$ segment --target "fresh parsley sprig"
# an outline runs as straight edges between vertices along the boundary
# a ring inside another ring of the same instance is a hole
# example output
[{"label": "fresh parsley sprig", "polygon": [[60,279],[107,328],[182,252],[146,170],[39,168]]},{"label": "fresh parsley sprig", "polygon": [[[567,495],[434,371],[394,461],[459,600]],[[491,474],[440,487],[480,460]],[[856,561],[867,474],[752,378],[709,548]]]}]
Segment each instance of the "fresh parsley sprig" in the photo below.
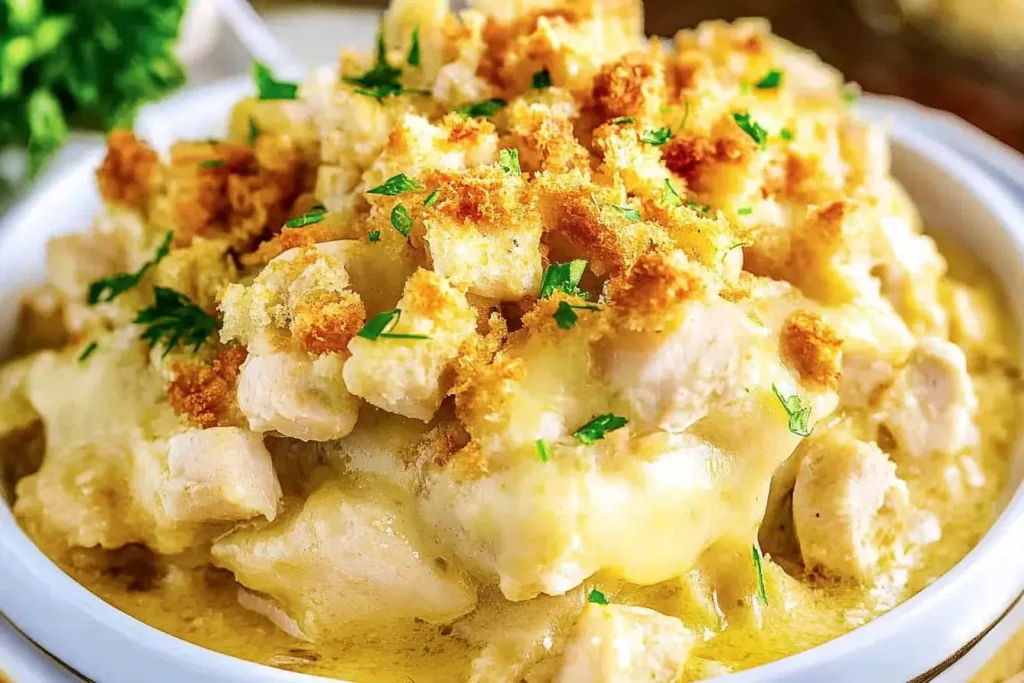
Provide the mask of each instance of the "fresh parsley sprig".
[{"label": "fresh parsley sprig", "polygon": [[782,81],[783,73],[780,69],[772,69],[767,72],[763,78],[755,84],[755,87],[760,90],[776,89],[780,87]]},{"label": "fresh parsley sprig", "polygon": [[465,105],[454,110],[464,118],[483,117],[489,117],[493,116],[507,105],[507,101],[500,98],[492,98],[482,102]]},{"label": "fresh parsley sprig", "polygon": [[414,66],[415,67],[420,65],[420,51],[419,28],[418,23],[413,29],[411,35],[411,43],[406,62],[410,66]]},{"label": "fresh parsley sprig", "polygon": [[590,445],[605,437],[607,433],[620,429],[628,424],[628,420],[624,417],[614,415],[609,413],[597,416],[574,432],[574,436],[583,444]]},{"label": "fresh parsley sprig", "polygon": [[564,330],[570,329],[575,325],[578,320],[578,314],[574,311],[579,310],[596,311],[601,310],[599,306],[591,304],[577,305],[570,304],[564,301],[560,301],[553,316],[553,317],[560,328]]},{"label": "fresh parsley sprig", "polygon": [[326,214],[326,208],[318,204],[313,207],[307,212],[299,216],[285,222],[284,227],[292,229],[304,227],[322,222]]},{"label": "fresh parsley sprig", "polygon": [[499,151],[499,165],[506,174],[514,176],[520,176],[521,172],[518,149],[514,148],[506,148]]},{"label": "fresh parsley sprig", "polygon": [[357,336],[373,341],[383,338],[394,339],[425,340],[431,338],[427,335],[395,333],[391,332],[397,325],[403,312],[399,309],[384,311],[377,314],[372,318],[357,332]]},{"label": "fresh parsley sprig", "polygon": [[101,303],[108,303],[124,292],[136,286],[148,270],[161,262],[170,253],[170,244],[173,237],[173,232],[167,232],[152,259],[147,261],[135,273],[117,273],[100,279],[90,283],[87,293],[87,304],[94,305]]},{"label": "fresh parsley sprig", "polygon": [[[405,93],[422,94],[429,94],[428,90],[408,88],[403,87],[400,81],[402,70],[388,63],[386,46],[382,35],[378,35],[376,59],[374,66],[360,76],[345,76],[341,78],[344,83],[355,86],[355,92],[381,102],[387,97]],[[419,52],[418,31],[414,29],[414,42],[407,61],[415,59],[417,65],[419,61]]]},{"label": "fresh parsley sprig", "polygon": [[761,553],[756,544],[752,544],[752,555],[756,573],[759,595],[762,602],[766,607],[768,605],[768,601],[763,573]]},{"label": "fresh parsley sprig", "polygon": [[583,296],[578,286],[587,266],[587,260],[579,259],[568,262],[550,264],[543,273],[539,299],[549,298],[557,289],[573,296]]},{"label": "fresh parsley sprig", "polygon": [[439,187],[433,190],[427,197],[423,202],[423,206],[428,208],[433,206],[437,201],[439,197],[441,191]]},{"label": "fresh parsley sprig", "polygon": [[78,362],[82,362],[88,359],[98,348],[98,342],[94,340],[87,345],[77,358]]},{"label": "fresh parsley sprig", "polygon": [[604,593],[600,591],[595,588],[590,591],[587,597],[588,602],[601,605],[609,605],[608,601]]},{"label": "fresh parsley sprig", "polygon": [[395,205],[390,214],[390,222],[393,228],[405,237],[408,237],[412,228],[412,219],[406,208],[400,203]]},{"label": "fresh parsley sprig", "polygon": [[538,456],[541,462],[549,462],[552,456],[549,446],[545,440],[542,438],[535,441],[535,446],[538,453]]},{"label": "fresh parsley sprig", "polygon": [[774,394],[778,399],[789,417],[789,422],[788,426],[791,433],[804,437],[809,436],[810,432],[808,425],[811,412],[811,405],[805,405],[801,398],[797,394],[787,397],[783,396],[775,384],[772,384],[772,390]]},{"label": "fresh parsley sprig", "polygon": [[734,113],[733,118],[737,125],[763,149],[765,148],[768,136],[768,132],[755,121],[753,121],[748,111],[744,113]]},{"label": "fresh parsley sprig", "polygon": [[141,338],[147,341],[151,348],[162,341],[165,356],[181,342],[192,347],[194,352],[217,330],[217,320],[207,314],[186,296],[172,289],[161,287],[154,287],[155,303],[139,312],[133,322],[146,326]]},{"label": "fresh parsley sprig", "polygon": [[258,61],[253,61],[253,77],[257,87],[258,100],[293,100],[297,98],[298,85],[295,83],[276,80],[272,72],[268,66]]},{"label": "fresh parsley sprig", "polygon": [[423,192],[425,188],[422,182],[409,177],[403,173],[400,173],[387,179],[383,184],[367,190],[367,194],[374,194],[386,196],[397,196],[406,192]]}]

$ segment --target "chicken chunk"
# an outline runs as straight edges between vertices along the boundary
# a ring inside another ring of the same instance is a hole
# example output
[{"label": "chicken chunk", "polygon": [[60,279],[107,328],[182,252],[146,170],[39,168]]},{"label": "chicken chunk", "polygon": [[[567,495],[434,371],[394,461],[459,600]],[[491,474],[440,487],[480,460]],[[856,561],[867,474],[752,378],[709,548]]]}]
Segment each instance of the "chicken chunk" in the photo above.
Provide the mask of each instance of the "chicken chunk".
[{"label": "chicken chunk", "polygon": [[639,681],[671,683],[679,678],[696,639],[694,634],[678,619],[645,608],[620,605],[604,605],[589,603],[584,609],[575,627],[571,641],[565,653],[563,666],[556,679],[556,683],[572,683],[583,681],[594,683],[628,683]]},{"label": "chicken chunk", "polygon": [[[357,337],[348,345],[352,356],[345,364],[344,378],[348,391],[385,410],[427,422],[433,416],[448,388],[448,371],[459,352],[460,346],[476,331],[476,311],[467,301],[465,296],[432,271],[420,270],[407,283],[403,297],[398,303],[394,325],[375,339]],[[391,335],[422,335],[424,338],[393,338]]]},{"label": "chicken chunk", "polygon": [[259,514],[272,521],[276,517],[281,490],[268,452],[258,434],[232,427],[219,427],[203,430],[191,430],[175,435],[169,441],[168,464],[168,479],[159,493],[165,517],[187,522],[246,520]]},{"label": "chicken chunk", "polygon": [[445,624],[472,610],[476,604],[476,591],[456,564],[446,557],[413,514],[411,501],[401,489],[366,478],[358,485],[335,481],[327,483],[308,498],[299,509],[267,526],[242,528],[215,542],[211,552],[217,564],[233,571],[240,584],[273,600],[310,640],[326,640],[358,628],[385,628],[388,623],[416,619]]},{"label": "chicken chunk", "polygon": [[978,436],[974,419],[978,404],[963,352],[958,346],[940,339],[927,337],[921,339],[883,397],[881,403],[882,422],[891,432],[902,452],[917,460],[935,453],[955,454],[977,442]]}]

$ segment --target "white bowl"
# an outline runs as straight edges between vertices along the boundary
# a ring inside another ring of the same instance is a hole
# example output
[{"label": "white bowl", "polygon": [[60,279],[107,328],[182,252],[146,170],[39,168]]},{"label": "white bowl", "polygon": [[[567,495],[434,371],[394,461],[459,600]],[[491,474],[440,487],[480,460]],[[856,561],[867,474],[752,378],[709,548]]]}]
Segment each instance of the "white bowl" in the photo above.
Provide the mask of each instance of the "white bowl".
[{"label": "white bowl", "polygon": [[[904,604],[859,629],[807,652],[722,679],[730,683],[906,681],[927,672],[989,627],[1024,589],[1024,489],[1020,485],[1024,459],[1018,449],[1012,480],[1006,491],[1003,513],[975,549],[943,577]],[[0,503],[0,608],[22,631],[73,668],[101,683],[176,683],[192,680],[214,683],[309,682],[320,679],[246,662],[189,644],[139,622],[92,595],[50,562],[18,527],[8,507]],[[956,236],[994,270],[1009,293],[1024,292],[1024,211],[996,181],[957,153],[912,129],[905,118],[895,117],[892,130],[894,170],[917,203],[930,230]],[[20,291],[42,280],[46,239],[54,235],[87,228],[99,204],[92,173],[104,150],[96,147],[70,166],[53,171],[24,203],[0,223],[0,349],[10,342]],[[144,135],[161,147],[177,137],[201,138],[219,133],[229,105],[249,88],[244,81],[234,81],[178,96],[144,113],[139,127]],[[1015,297],[1011,305],[1018,324],[1024,319],[1024,299]],[[875,101],[869,108],[874,116],[885,112],[885,104]]]}]

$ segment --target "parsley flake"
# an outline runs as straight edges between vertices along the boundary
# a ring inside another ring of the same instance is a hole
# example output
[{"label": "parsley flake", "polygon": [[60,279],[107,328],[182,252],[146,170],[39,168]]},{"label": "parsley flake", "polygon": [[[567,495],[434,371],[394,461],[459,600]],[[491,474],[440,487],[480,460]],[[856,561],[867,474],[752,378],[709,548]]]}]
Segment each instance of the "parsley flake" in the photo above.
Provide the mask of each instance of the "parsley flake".
[{"label": "parsley flake", "polygon": [[561,300],[559,303],[555,312],[552,316],[560,328],[564,330],[570,329],[575,325],[578,320],[578,314],[574,311],[579,310],[598,311],[601,307],[594,305],[573,305]]},{"label": "parsley flake", "polygon": [[795,394],[787,398],[780,393],[777,387],[773,384],[771,389],[782,405],[789,417],[789,430],[794,434],[804,437],[809,436],[810,432],[808,425],[811,409],[810,405],[805,405],[799,396]]},{"label": "parsley flake", "polygon": [[300,228],[321,222],[324,219],[326,210],[322,205],[316,205],[307,212],[299,216],[285,222],[284,228]]},{"label": "parsley flake", "polygon": [[253,77],[257,87],[259,100],[293,100],[297,98],[298,84],[276,80],[268,66],[258,61],[253,62]]},{"label": "parsley flake", "polygon": [[397,196],[405,192],[423,192],[425,189],[423,183],[418,180],[410,178],[403,173],[401,173],[388,179],[382,184],[376,187],[367,190],[367,194],[374,194],[388,196]]},{"label": "parsley flake", "polygon": [[499,151],[499,164],[503,171],[507,174],[515,176],[521,176],[521,171],[518,150],[515,148],[506,148]]},{"label": "parsley flake", "polygon": [[660,146],[665,144],[670,139],[672,135],[670,127],[667,126],[656,129],[644,131],[640,136],[640,139],[645,143],[655,146]]},{"label": "parsley flake", "polygon": [[368,239],[370,243],[375,243],[379,241],[381,234],[379,230],[373,230],[368,233]]},{"label": "parsley flake", "polygon": [[792,131],[787,128],[780,129],[779,136],[784,140],[790,141],[794,138]]},{"label": "parsley flake", "polygon": [[588,602],[603,605],[609,605],[608,601],[605,595],[600,591],[596,589],[592,589],[588,595]]},{"label": "parsley flake", "polygon": [[690,105],[689,100],[687,97],[684,101],[684,115],[681,121],[679,126],[679,130],[682,131],[685,127],[690,114]]},{"label": "parsley flake", "polygon": [[737,210],[738,215],[752,215],[753,211],[752,207],[742,207]]},{"label": "parsley flake", "polygon": [[683,200],[673,186],[670,178],[666,178],[662,195],[662,200],[670,206],[678,207],[683,205]]},{"label": "parsley flake", "polygon": [[781,85],[783,73],[778,69],[770,69],[760,81],[756,83],[755,87],[760,90],[776,89]]},{"label": "parsley flake", "polygon": [[412,220],[406,208],[399,202],[392,210],[390,216],[390,221],[393,228],[405,237],[409,236],[412,226]]},{"label": "parsley flake", "polygon": [[614,204],[612,208],[620,212],[626,220],[633,222],[640,221],[641,219],[641,215],[639,211],[626,205]]},{"label": "parsley flake", "polygon": [[98,342],[94,340],[89,343],[80,354],[77,359],[80,362],[84,361],[90,357],[98,348]]},{"label": "parsley flake", "polygon": [[551,452],[548,445],[544,439],[536,439],[535,444],[539,458],[543,462],[549,462],[551,459]]},{"label": "parsley flake", "polygon": [[180,342],[192,345],[192,350],[196,351],[217,330],[217,320],[207,314],[186,296],[172,289],[161,287],[154,287],[155,303],[139,312],[133,322],[147,326],[140,337],[149,343],[150,348],[163,341],[164,357]]},{"label": "parsley flake", "polygon": [[440,188],[435,188],[427,197],[423,202],[423,207],[430,207],[434,205],[437,201],[439,197],[440,193]]},{"label": "parsley flake", "polygon": [[383,338],[398,339],[411,339],[422,340],[429,339],[429,335],[393,333],[389,331],[396,327],[401,317],[402,312],[399,308],[389,311],[384,311],[377,314],[372,318],[357,332],[357,336],[373,341]]},{"label": "parsley flake", "polygon": [[630,116],[628,117],[621,117],[613,118],[610,122],[616,125],[621,125],[630,124],[635,122],[635,117]]},{"label": "parsley flake", "polygon": [[687,207],[695,211],[699,211],[703,213],[708,213],[711,209],[710,205],[701,205],[694,201],[689,201],[685,203]]},{"label": "parsley flake", "polygon": [[740,93],[746,95],[751,93],[751,87],[749,83],[744,82],[740,84]]},{"label": "parsley flake", "polygon": [[733,118],[737,125],[763,149],[766,145],[768,135],[767,131],[752,119],[749,113],[734,113]]},{"label": "parsley flake", "polygon": [[759,595],[762,602],[767,607],[768,602],[765,585],[762,565],[761,554],[756,544],[752,546],[752,556],[756,572]]},{"label": "parsley flake", "polygon": [[173,237],[173,232],[168,231],[155,253],[153,259],[146,262],[134,273],[116,273],[90,283],[87,293],[87,303],[91,305],[110,302],[122,293],[136,286],[141,280],[148,269],[158,264],[169,254],[171,241]]},{"label": "parsley flake", "polygon": [[251,147],[254,145],[260,133],[260,132],[254,121],[253,117],[250,116],[248,122],[248,143]]},{"label": "parsley flake", "polygon": [[341,81],[353,86],[356,93],[369,97],[381,102],[387,97],[404,93],[423,94],[430,94],[427,90],[405,88],[400,84],[401,69],[388,64],[386,47],[383,36],[378,34],[376,62],[373,67],[360,76],[344,76]]},{"label": "parsley flake", "polygon": [[605,437],[608,432],[617,430],[625,426],[629,422],[626,418],[614,415],[609,413],[597,416],[574,432],[574,436],[583,444],[590,445]]},{"label": "parsley flake", "polygon": [[546,67],[535,73],[532,78],[532,88],[537,89],[546,89],[552,87],[552,83],[549,70]]},{"label": "parsley flake", "polygon": [[570,295],[577,296],[581,295],[578,286],[587,265],[587,260],[578,259],[569,262],[550,264],[543,273],[539,299],[549,298],[557,289]]},{"label": "parsley flake", "polygon": [[506,100],[499,98],[493,98],[482,102],[465,105],[456,109],[456,112],[465,118],[480,117],[491,117],[507,105]]},{"label": "parsley flake", "polygon": [[411,35],[411,43],[406,62],[410,66],[420,66],[420,52],[419,29],[418,23],[413,29]]},{"label": "parsley flake", "polygon": [[199,163],[198,166],[202,169],[213,169],[221,167],[226,163],[224,159],[211,159]]},{"label": "parsley flake", "polygon": [[860,87],[855,83],[850,83],[843,87],[842,96],[843,101],[850,105],[854,104],[859,100],[860,94]]}]

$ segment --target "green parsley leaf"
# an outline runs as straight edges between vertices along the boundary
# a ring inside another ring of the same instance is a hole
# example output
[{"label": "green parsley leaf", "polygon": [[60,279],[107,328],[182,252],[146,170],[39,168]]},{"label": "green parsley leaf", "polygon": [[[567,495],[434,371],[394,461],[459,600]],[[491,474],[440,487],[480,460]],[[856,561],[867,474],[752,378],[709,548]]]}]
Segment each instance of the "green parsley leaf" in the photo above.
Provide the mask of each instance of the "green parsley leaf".
[{"label": "green parsley leaf", "polygon": [[389,311],[384,311],[377,314],[367,322],[361,330],[357,332],[357,336],[373,341],[383,338],[400,339],[415,339],[419,340],[430,339],[427,335],[393,333],[389,332],[396,327],[401,317],[402,312],[399,308]]},{"label": "green parsley leaf", "polygon": [[672,136],[671,129],[667,126],[656,129],[644,131],[640,136],[640,139],[645,143],[655,146],[660,146],[665,144]]},{"label": "green parsley leaf", "polygon": [[711,209],[710,205],[701,205],[694,201],[689,201],[685,203],[687,207],[696,211],[699,211],[703,213],[708,213]]},{"label": "green parsley leaf", "polygon": [[388,178],[382,185],[367,190],[367,194],[374,194],[388,196],[397,196],[405,192],[423,192],[425,189],[424,185],[418,180],[410,178],[403,173]]},{"label": "green parsley leaf", "polygon": [[508,104],[506,101],[500,98],[494,98],[478,103],[466,105],[458,108],[455,111],[465,118],[478,117],[489,117],[494,115]]},{"label": "green parsley leaf", "polygon": [[690,112],[690,105],[689,100],[687,97],[684,101],[684,115],[679,126],[679,130],[681,131],[685,128]]},{"label": "green parsley leaf", "polygon": [[91,305],[110,302],[122,293],[136,286],[141,280],[148,269],[160,263],[169,253],[173,232],[168,231],[163,238],[152,259],[146,262],[134,273],[116,273],[90,283],[87,293],[87,303]]},{"label": "green parsley leaf", "polygon": [[618,117],[611,119],[610,123],[617,125],[621,125],[630,124],[635,122],[635,117],[630,116],[628,117]]},{"label": "green parsley leaf", "polygon": [[662,200],[669,205],[677,207],[683,205],[683,200],[673,186],[670,178],[665,178],[665,185],[662,194]]},{"label": "green parsley leaf", "polygon": [[733,118],[737,125],[763,149],[766,145],[768,135],[766,130],[757,123],[752,120],[749,113],[734,113]]},{"label": "green parsley leaf", "polygon": [[258,61],[253,61],[253,75],[257,88],[259,100],[293,100],[297,98],[298,85],[290,82],[277,81],[268,66]]},{"label": "green parsley leaf", "polygon": [[592,589],[588,595],[588,602],[603,605],[609,605],[608,601],[605,595],[600,591],[596,589]]},{"label": "green parsley leaf", "polygon": [[326,209],[320,205],[316,205],[303,215],[296,217],[285,222],[284,227],[289,228],[300,228],[321,222],[325,216]]},{"label": "green parsley leaf", "polygon": [[440,194],[440,188],[435,188],[427,197],[423,202],[423,206],[430,207],[434,205],[438,199]]},{"label": "green parsley leaf", "polygon": [[412,220],[406,208],[399,202],[392,210],[390,216],[390,220],[392,227],[405,237],[409,236],[412,226]]},{"label": "green parsley leaf", "polygon": [[794,138],[792,131],[787,128],[784,128],[780,130],[779,136],[784,140],[790,141]]},{"label": "green parsley leaf", "polygon": [[213,169],[221,167],[226,163],[224,159],[210,159],[199,163],[199,168],[204,169]]},{"label": "green parsley leaf", "polygon": [[370,243],[375,243],[379,241],[381,234],[379,230],[373,230],[368,233],[368,239]]},{"label": "green parsley leaf", "polygon": [[97,350],[98,346],[98,342],[94,340],[89,343],[77,358],[79,362],[85,361],[87,359]]},{"label": "green parsley leaf", "polygon": [[780,69],[771,69],[760,81],[756,83],[755,87],[761,90],[776,89],[781,85],[783,73]]},{"label": "green parsley leaf", "polygon": [[141,338],[149,343],[150,348],[163,341],[164,357],[180,342],[192,345],[192,350],[196,351],[217,329],[217,320],[207,314],[184,295],[172,289],[161,287],[154,287],[155,303],[139,312],[133,322],[146,326]]},{"label": "green parsley leaf", "polygon": [[804,437],[809,436],[810,432],[808,425],[811,409],[809,405],[804,405],[801,399],[798,395],[794,395],[787,398],[780,393],[777,387],[773,384],[771,389],[782,405],[789,417],[789,430],[794,434]]},{"label": "green parsley leaf", "polygon": [[574,436],[583,444],[590,445],[603,438],[609,432],[617,430],[625,426],[629,422],[626,418],[614,415],[609,413],[597,416],[574,432]]},{"label": "green parsley leaf", "polygon": [[623,217],[632,222],[641,221],[641,215],[639,211],[628,206],[615,204],[612,208],[620,212],[623,216]]},{"label": "green parsley leaf", "polygon": [[740,92],[745,95],[751,93],[751,87],[749,83],[744,82],[740,84]]},{"label": "green parsley leaf", "polygon": [[767,606],[768,602],[765,585],[762,566],[761,554],[756,544],[752,546],[752,556],[755,567],[760,598],[763,604]]},{"label": "green parsley leaf", "polygon": [[342,82],[355,86],[355,92],[382,102],[387,97],[404,93],[423,94],[430,94],[427,90],[405,88],[400,84],[401,70],[387,63],[387,52],[383,36],[378,34],[376,62],[373,67],[360,76],[346,76],[342,78]]},{"label": "green parsley leaf", "polygon": [[518,150],[515,148],[507,148],[499,150],[499,165],[506,174],[517,176],[521,175]]},{"label": "green parsley leaf", "polygon": [[539,458],[543,462],[549,462],[551,459],[551,452],[548,445],[544,439],[536,439],[535,444]]},{"label": "green parsley leaf", "polygon": [[560,328],[564,330],[571,329],[579,319],[576,310],[581,310],[598,311],[601,307],[594,305],[573,305],[561,300],[558,305],[553,317]]},{"label": "green parsley leaf", "polygon": [[855,104],[859,100],[860,94],[860,87],[855,83],[849,83],[844,86],[842,93],[842,99],[849,105]]},{"label": "green parsley leaf", "polygon": [[251,147],[254,145],[260,133],[260,132],[254,121],[253,117],[250,116],[248,122],[248,143]]},{"label": "green parsley leaf", "polygon": [[418,23],[412,30],[410,47],[406,61],[409,66],[420,66],[420,52],[419,29]]},{"label": "green parsley leaf", "polygon": [[539,298],[549,298],[556,289],[574,296],[582,295],[578,286],[587,265],[587,260],[578,259],[569,262],[550,264],[543,273]]},{"label": "green parsley leaf", "polygon": [[738,215],[750,215],[753,213],[753,209],[750,207],[742,207],[737,210]]},{"label": "green parsley leaf", "polygon": [[535,73],[532,78],[532,88],[537,89],[546,89],[552,87],[552,83],[549,70],[545,67],[545,68]]}]

